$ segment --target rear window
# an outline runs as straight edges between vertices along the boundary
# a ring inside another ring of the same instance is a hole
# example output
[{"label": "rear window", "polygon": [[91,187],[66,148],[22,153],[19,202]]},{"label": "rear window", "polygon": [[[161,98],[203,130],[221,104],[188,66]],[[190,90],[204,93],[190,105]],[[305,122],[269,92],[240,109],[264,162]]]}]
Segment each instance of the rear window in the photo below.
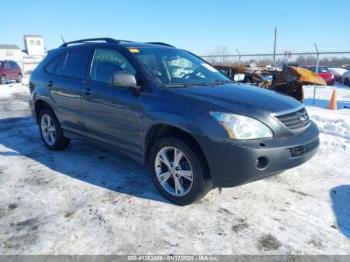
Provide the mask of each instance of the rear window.
[{"label": "rear window", "polygon": [[63,72],[63,68],[66,56],[66,54],[63,54],[53,59],[52,61],[47,64],[45,68],[46,72],[50,73],[51,74],[61,75]]},{"label": "rear window", "polygon": [[15,69],[19,68],[18,64],[16,62],[12,61],[10,61],[10,64],[11,68]]},{"label": "rear window", "polygon": [[68,52],[65,65],[64,66],[64,73],[62,73],[66,76],[77,78],[84,78],[86,67],[87,69],[87,64],[89,56],[89,50],[85,49],[83,50],[73,50]]}]

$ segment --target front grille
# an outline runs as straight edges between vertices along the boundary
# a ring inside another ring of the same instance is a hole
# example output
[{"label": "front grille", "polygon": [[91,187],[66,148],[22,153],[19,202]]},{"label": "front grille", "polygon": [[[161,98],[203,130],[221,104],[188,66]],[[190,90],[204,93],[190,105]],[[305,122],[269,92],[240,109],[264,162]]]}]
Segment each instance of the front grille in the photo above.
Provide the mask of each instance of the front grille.
[{"label": "front grille", "polygon": [[290,153],[292,157],[298,157],[303,155],[312,150],[319,145],[319,140],[317,139],[313,141],[309,143],[299,146],[289,148]]},{"label": "front grille", "polygon": [[309,126],[310,122],[310,120],[307,111],[303,108],[299,110],[294,112],[281,115],[276,115],[277,119],[285,126],[289,129],[294,132],[301,131],[305,129]]}]

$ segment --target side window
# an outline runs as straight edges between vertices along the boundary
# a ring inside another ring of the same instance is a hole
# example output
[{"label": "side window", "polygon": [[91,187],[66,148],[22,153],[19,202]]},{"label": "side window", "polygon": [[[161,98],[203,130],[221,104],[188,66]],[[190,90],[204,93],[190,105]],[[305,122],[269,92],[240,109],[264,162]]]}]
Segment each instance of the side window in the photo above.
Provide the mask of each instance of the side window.
[{"label": "side window", "polygon": [[112,78],[114,73],[120,71],[126,71],[130,73],[135,75],[136,71],[134,67],[130,63],[119,51],[113,49],[99,48],[95,50],[91,70],[91,80],[109,84],[112,82]]},{"label": "side window", "polygon": [[67,54],[63,54],[65,55],[62,55],[58,61],[56,68],[55,68],[53,73],[56,75],[63,75],[65,63],[66,63]]},{"label": "side window", "polygon": [[85,49],[81,50],[76,50],[68,51],[66,62],[64,66],[64,70],[63,74],[66,76],[83,79],[84,77],[85,70],[87,66],[87,62],[89,57],[89,51],[88,49]]},{"label": "side window", "polygon": [[63,68],[66,56],[66,54],[65,54],[57,57],[50,61],[45,67],[46,72],[51,73],[49,74],[54,74],[59,75],[63,74]]}]

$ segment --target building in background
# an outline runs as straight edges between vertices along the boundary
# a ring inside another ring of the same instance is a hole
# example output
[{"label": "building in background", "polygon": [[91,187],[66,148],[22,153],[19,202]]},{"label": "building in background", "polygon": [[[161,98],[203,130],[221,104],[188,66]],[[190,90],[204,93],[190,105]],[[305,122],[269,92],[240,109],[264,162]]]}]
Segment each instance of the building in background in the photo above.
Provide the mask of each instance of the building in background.
[{"label": "building in background", "polygon": [[0,44],[0,60],[13,60],[19,64],[24,74],[30,74],[33,70],[40,62],[44,57],[46,55],[46,51],[44,45],[43,37],[40,35],[33,35],[25,34],[23,40],[24,38],[24,45],[25,49],[21,50],[17,45],[11,44]]},{"label": "building in background", "polygon": [[39,57],[43,57],[45,54],[45,50],[43,38],[41,35],[24,35],[24,40],[25,52],[29,55],[27,56]]},{"label": "building in background", "polygon": [[11,44],[0,44],[0,60],[10,60],[19,61],[23,59],[23,55],[22,51],[17,45]]}]

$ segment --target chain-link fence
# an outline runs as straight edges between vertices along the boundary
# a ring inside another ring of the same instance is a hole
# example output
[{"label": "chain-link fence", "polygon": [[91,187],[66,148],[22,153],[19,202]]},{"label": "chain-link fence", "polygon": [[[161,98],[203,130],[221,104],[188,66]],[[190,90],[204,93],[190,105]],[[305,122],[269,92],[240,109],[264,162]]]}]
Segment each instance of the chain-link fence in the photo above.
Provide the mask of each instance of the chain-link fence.
[{"label": "chain-link fence", "polygon": [[206,55],[200,56],[204,59],[213,64],[249,64],[254,63],[260,66],[273,65],[280,66],[286,64],[310,65],[331,66],[339,67],[342,66],[350,66],[350,52],[339,51],[341,52],[333,51],[335,52],[290,52],[280,53],[272,54],[274,53],[254,54],[222,54]]}]

